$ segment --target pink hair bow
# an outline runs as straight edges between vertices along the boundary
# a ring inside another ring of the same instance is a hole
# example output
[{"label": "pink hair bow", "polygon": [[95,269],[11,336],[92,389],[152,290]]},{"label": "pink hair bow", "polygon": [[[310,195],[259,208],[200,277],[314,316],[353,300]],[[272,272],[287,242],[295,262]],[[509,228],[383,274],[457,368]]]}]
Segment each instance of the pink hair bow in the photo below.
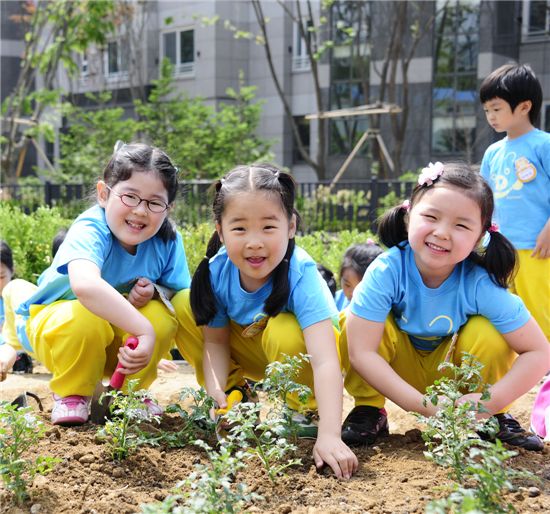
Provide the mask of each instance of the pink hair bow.
[{"label": "pink hair bow", "polygon": [[444,165],[439,161],[434,164],[430,162],[428,167],[423,168],[419,176],[418,180],[418,184],[421,186],[426,185],[431,186],[438,177],[443,173],[444,169]]},{"label": "pink hair bow", "polygon": [[497,223],[493,222],[492,222],[488,230],[488,232],[493,233],[493,232],[497,232],[499,231],[499,227]]}]

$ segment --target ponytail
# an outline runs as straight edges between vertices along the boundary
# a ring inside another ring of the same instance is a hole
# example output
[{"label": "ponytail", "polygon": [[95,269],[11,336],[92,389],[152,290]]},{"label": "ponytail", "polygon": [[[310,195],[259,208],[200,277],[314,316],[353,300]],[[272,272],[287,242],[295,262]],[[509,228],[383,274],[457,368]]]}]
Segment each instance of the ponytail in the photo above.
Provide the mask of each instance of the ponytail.
[{"label": "ponytail", "polygon": [[516,268],[517,258],[517,254],[511,242],[503,235],[499,231],[489,232],[489,243],[482,254],[472,252],[471,257],[472,261],[486,269],[492,281],[496,284],[504,288],[508,287],[514,275]]},{"label": "ponytail", "polygon": [[276,268],[272,271],[272,290],[270,295],[266,300],[264,308],[265,312],[268,316],[273,317],[279,314],[288,301],[290,293],[289,272],[289,265],[295,246],[295,240],[293,237],[289,242],[286,253],[283,259]]},{"label": "ponytail", "polygon": [[217,310],[215,298],[212,288],[210,277],[209,262],[210,258],[214,256],[222,246],[218,233],[214,232],[208,243],[205,257],[200,262],[193,276],[191,284],[190,298],[191,308],[193,312],[197,326],[206,325],[212,320],[215,315]]},{"label": "ponytail", "polygon": [[377,232],[379,240],[388,248],[395,246],[408,239],[408,234],[405,220],[405,216],[407,212],[407,208],[403,205],[399,205],[384,213],[379,219]]}]

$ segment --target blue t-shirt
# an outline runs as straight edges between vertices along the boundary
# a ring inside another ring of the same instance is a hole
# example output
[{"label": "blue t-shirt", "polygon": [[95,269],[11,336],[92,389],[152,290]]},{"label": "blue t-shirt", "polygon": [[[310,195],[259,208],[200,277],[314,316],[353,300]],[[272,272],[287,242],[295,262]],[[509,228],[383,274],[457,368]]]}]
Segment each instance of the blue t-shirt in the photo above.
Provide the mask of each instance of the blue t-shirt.
[{"label": "blue t-shirt", "polygon": [[[99,267],[103,279],[121,293],[129,293],[137,278],[144,277],[155,283],[177,291],[190,287],[190,277],[182,239],[178,232],[174,240],[164,241],[159,237],[155,236],[139,244],[135,256],[128,253],[113,235],[106,222],[104,209],[97,205],[83,212],[71,226],[50,267],[45,270],[39,278],[37,291],[16,309],[16,313],[22,315],[24,320],[28,318],[30,305],[36,304],[47,305],[59,300],[71,300],[77,298],[71,288],[68,273],[68,263],[74,260],[83,259],[91,261]],[[18,335],[21,342],[29,344],[23,327],[18,327]]]},{"label": "blue t-shirt", "polygon": [[534,128],[529,132],[515,139],[510,140],[506,137],[490,146],[486,151],[481,164],[481,174],[489,183],[494,193],[495,203],[495,218],[500,227],[501,232],[510,240],[517,249],[533,249],[536,245],[536,238],[550,217],[550,134]]},{"label": "blue t-shirt", "polygon": [[[229,258],[223,246],[215,256],[210,259],[209,267],[211,283],[217,306],[217,313],[207,326],[218,328],[226,326],[231,320],[240,325],[247,326],[266,317],[263,310],[265,302],[272,290],[272,278],[254,292],[247,292],[241,287],[239,271]],[[338,313],[331,293],[326,283],[317,270],[316,264],[310,256],[301,248],[295,247],[289,266],[290,293],[287,303],[281,312],[289,312],[294,314],[302,330],[318,322],[328,319],[338,328]]]},{"label": "blue t-shirt", "polygon": [[393,247],[378,257],[368,268],[361,282],[354,291],[350,307],[353,314],[373,322],[384,322],[389,313],[392,313],[399,328],[408,335],[415,348],[422,350],[433,350],[448,336],[458,331],[467,321],[470,316],[479,315],[486,317],[500,333],[507,333],[522,327],[530,318],[530,314],[520,298],[494,283],[485,269],[467,260],[458,264],[448,278],[438,288],[429,288],[424,284],[414,259],[414,254],[409,245],[405,243],[404,249]]},{"label": "blue t-shirt", "polygon": [[345,295],[343,290],[341,289],[337,290],[334,297],[337,308],[340,312],[344,310],[349,304],[350,302]]}]

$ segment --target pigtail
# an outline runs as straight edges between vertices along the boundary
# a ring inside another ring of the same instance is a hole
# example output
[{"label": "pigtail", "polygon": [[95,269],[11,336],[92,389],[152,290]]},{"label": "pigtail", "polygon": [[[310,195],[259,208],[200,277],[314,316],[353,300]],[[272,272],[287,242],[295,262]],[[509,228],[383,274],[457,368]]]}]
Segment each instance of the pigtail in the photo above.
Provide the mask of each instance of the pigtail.
[{"label": "pigtail", "polygon": [[489,243],[482,254],[472,253],[471,257],[474,262],[486,269],[493,282],[504,288],[508,288],[516,270],[517,258],[517,254],[511,242],[503,235],[499,231],[489,232]]},{"label": "pigtail", "polygon": [[176,226],[174,222],[170,218],[166,217],[158,231],[157,236],[161,238],[162,241],[167,242],[171,240],[176,240]]},{"label": "pigtail", "polygon": [[217,232],[214,232],[209,241],[207,247],[206,254],[199,264],[193,276],[191,285],[190,298],[191,308],[193,312],[197,326],[206,325],[212,320],[216,313],[217,309],[214,295],[210,278],[209,261],[218,251],[222,245],[221,241]]},{"label": "pigtail", "polygon": [[283,259],[276,268],[272,271],[272,291],[270,295],[266,300],[264,308],[267,315],[273,317],[279,314],[288,301],[290,293],[289,272],[290,259],[291,259],[295,246],[295,240],[293,237],[289,242],[286,253]]},{"label": "pigtail", "polygon": [[399,205],[384,213],[379,219],[377,232],[379,240],[388,248],[395,246],[408,239],[408,234],[405,220],[405,216],[407,212],[407,208],[403,205]]}]

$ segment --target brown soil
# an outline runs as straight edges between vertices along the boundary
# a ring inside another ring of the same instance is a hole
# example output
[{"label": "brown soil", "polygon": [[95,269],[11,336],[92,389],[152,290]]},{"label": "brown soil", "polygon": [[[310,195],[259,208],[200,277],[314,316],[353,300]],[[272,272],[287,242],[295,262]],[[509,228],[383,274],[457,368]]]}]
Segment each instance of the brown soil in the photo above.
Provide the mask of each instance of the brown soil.
[{"label": "brown soil", "polygon": [[[449,484],[446,471],[428,462],[423,455],[423,445],[415,418],[390,403],[388,407],[391,435],[373,447],[357,450],[360,465],[359,470],[350,481],[340,481],[328,474],[317,474],[311,457],[312,441],[300,441],[299,452],[303,465],[292,469],[273,486],[258,463],[249,462],[245,472],[237,478],[265,498],[246,508],[246,512],[311,514],[328,513],[404,513],[423,512],[427,501],[445,494],[445,485]],[[16,507],[5,489],[0,484],[0,512],[13,513],[134,513],[140,511],[140,505],[164,499],[177,482],[187,477],[197,463],[206,459],[203,451],[193,446],[177,449],[167,449],[160,447],[143,447],[121,464],[110,460],[104,445],[96,440],[96,427],[88,424],[82,427],[68,428],[52,427],[36,449],[36,454],[60,457],[62,461],[51,474],[36,477],[30,489],[31,501],[22,508]],[[521,451],[512,461],[513,468],[525,468],[541,478],[540,482],[519,482],[515,492],[509,494],[508,499],[520,513],[550,512],[550,445],[541,453]],[[32,375],[10,375],[0,386],[0,399],[11,400],[24,390],[36,393],[42,398],[46,411],[43,416],[48,424],[51,401],[48,387],[49,375],[39,366]],[[186,385],[196,386],[192,370],[183,363],[177,373],[162,372],[151,389],[162,406],[179,401],[179,393]],[[516,402],[512,412],[526,427],[536,388]],[[165,415],[162,427],[173,427],[176,420]],[[344,405],[346,414],[352,407],[352,400],[347,396]]]}]

